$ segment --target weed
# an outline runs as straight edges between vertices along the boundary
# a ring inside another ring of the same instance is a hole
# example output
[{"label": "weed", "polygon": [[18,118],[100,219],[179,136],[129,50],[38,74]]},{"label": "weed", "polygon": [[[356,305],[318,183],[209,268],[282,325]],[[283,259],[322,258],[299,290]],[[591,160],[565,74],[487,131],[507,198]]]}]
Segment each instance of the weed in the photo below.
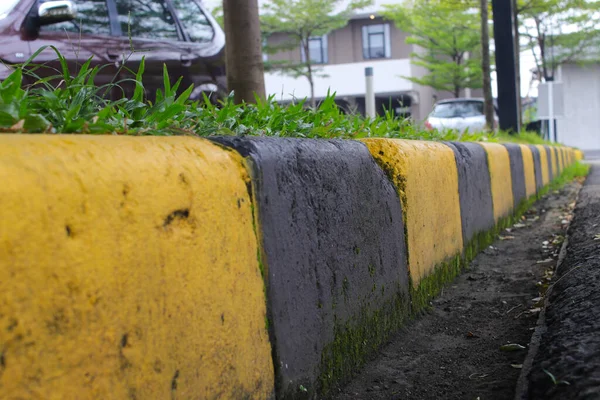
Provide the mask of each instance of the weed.
[{"label": "weed", "polygon": [[[167,69],[163,68],[163,89],[156,92],[156,101],[150,102],[145,98],[142,78],[145,71],[144,57],[137,71],[131,71],[121,65],[133,78],[96,86],[95,78],[105,66],[92,66],[90,58],[75,71],[70,71],[66,60],[55,47],[50,48],[56,53],[60,68],[51,76],[40,78],[42,69],[51,67],[32,64],[34,60],[48,46],[40,48],[25,64],[16,67],[11,75],[0,84],[0,132],[35,133],[121,134],[132,135],[190,135],[203,137],[221,135],[356,139],[374,137],[448,141],[475,141],[544,143],[538,135],[529,133],[513,136],[505,134],[463,133],[451,130],[439,131],[422,130],[413,120],[397,118],[391,111],[375,118],[366,118],[356,114],[344,114],[335,103],[335,93],[330,93],[316,109],[310,109],[304,100],[287,105],[278,104],[273,97],[263,100],[257,99],[256,104],[234,104],[232,95],[213,105],[205,94],[202,99],[190,99],[193,87],[180,88],[181,79],[171,82]],[[133,82],[135,89],[129,99],[121,86]],[[24,74],[35,83],[24,89]],[[116,93],[120,93],[121,98],[114,99]]]},{"label": "weed", "polygon": [[545,369],[543,369],[543,372],[550,377],[552,381],[555,386],[562,385],[570,385],[570,382],[563,380],[559,380],[550,372]]}]

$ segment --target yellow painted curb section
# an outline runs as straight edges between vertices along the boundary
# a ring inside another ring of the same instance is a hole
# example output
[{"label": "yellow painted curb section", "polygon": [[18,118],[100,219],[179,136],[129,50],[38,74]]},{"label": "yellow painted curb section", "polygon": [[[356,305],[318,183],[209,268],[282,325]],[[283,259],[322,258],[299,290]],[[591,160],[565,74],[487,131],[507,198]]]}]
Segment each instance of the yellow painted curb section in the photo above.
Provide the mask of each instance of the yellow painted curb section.
[{"label": "yellow painted curb section", "polygon": [[569,148],[568,147],[566,151],[567,153],[567,157],[569,167],[573,162],[574,158],[574,153],[573,149]]},{"label": "yellow painted curb section", "polygon": [[559,174],[558,170],[557,161],[556,148],[553,146],[548,146],[550,149],[551,156],[552,176],[555,178],[557,178]]},{"label": "yellow painted curb section", "polygon": [[565,150],[563,147],[559,147],[561,148],[558,148],[559,154],[559,165],[561,173],[564,170],[566,162],[565,159]]},{"label": "yellow painted curb section", "polygon": [[263,283],[259,269],[250,200],[246,187],[248,179],[241,157],[203,140],[186,138],[2,135],[0,139],[0,271],[0,342],[3,365],[0,369],[0,397],[12,399],[154,399],[265,398],[271,394],[274,382],[271,352],[265,325],[265,303]]},{"label": "yellow painted curb section", "polygon": [[391,178],[398,189],[401,198],[407,232],[409,267],[412,280],[415,285],[424,277],[431,273],[434,267],[461,252],[463,247],[459,197],[458,192],[458,175],[454,153],[449,147],[440,143],[390,139],[363,139],[374,157]]},{"label": "yellow painted curb section", "polygon": [[525,181],[526,191],[526,195],[528,198],[536,194],[536,188],[535,175],[533,154],[531,150],[528,146],[524,145],[520,145],[523,160],[524,168]]},{"label": "yellow painted curb section", "polygon": [[491,186],[494,215],[496,222],[501,218],[510,215],[514,206],[514,201],[512,188],[512,184],[509,153],[506,148],[500,144],[494,143],[479,143],[486,151],[488,158],[488,164],[490,172]]},{"label": "yellow painted curb section", "polygon": [[534,146],[538,149],[540,156],[540,164],[542,176],[542,181],[543,185],[545,185],[549,183],[549,176],[548,163],[547,154],[545,146],[541,145],[536,145]]}]

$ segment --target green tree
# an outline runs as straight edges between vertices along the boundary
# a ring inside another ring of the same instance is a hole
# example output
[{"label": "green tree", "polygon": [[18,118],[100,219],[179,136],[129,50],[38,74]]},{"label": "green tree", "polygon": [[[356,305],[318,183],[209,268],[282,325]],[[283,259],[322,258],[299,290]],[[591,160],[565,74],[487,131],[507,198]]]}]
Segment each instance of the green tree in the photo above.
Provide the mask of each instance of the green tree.
[{"label": "green tree", "polygon": [[298,63],[288,61],[278,62],[269,62],[266,68],[297,78],[304,77],[309,81],[311,95],[310,102],[312,108],[316,106],[314,91],[314,79],[319,73],[319,69],[311,59],[309,46],[310,38],[320,37],[345,26],[354,12],[371,4],[373,0],[352,0],[348,3],[344,0],[270,0],[264,4],[261,20],[263,34],[267,36],[273,34],[285,34],[289,40],[282,44],[275,46],[266,46],[266,53],[275,53],[300,46],[305,56],[302,61]]},{"label": "green tree", "polygon": [[519,35],[522,39],[520,44],[526,49],[531,50],[535,58],[538,77],[546,81],[554,78],[557,67],[561,64],[569,62],[598,62],[600,58],[600,0],[517,0],[517,13],[519,24]]},{"label": "green tree", "polygon": [[222,4],[217,6],[210,10],[209,11],[215,20],[221,27],[222,28],[224,27],[223,8]]},{"label": "green tree", "polygon": [[405,77],[413,82],[422,85],[431,87],[439,91],[448,91],[458,98],[462,89],[469,88],[476,89],[481,88],[483,83],[482,68],[480,56],[481,52],[480,35],[481,29],[479,16],[476,8],[471,7],[467,2],[450,2],[443,0],[412,0],[399,5],[387,5],[384,15],[395,23],[398,27],[408,33],[407,43],[418,46],[423,51],[416,51],[411,54],[413,64],[424,67],[429,73],[420,78],[412,77]]}]

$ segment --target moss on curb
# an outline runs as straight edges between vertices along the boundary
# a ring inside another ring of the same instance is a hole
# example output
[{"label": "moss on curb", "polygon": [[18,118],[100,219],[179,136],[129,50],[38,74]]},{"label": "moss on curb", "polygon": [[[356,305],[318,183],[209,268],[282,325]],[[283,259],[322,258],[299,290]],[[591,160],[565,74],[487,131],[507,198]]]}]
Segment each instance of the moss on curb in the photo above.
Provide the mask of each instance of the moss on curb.
[{"label": "moss on curb", "polygon": [[[334,327],[334,340],[324,348],[321,358],[319,385],[318,390],[322,397],[326,397],[334,389],[350,379],[355,371],[367,362],[383,344],[387,342],[392,334],[398,331],[410,317],[410,305],[405,293],[399,285],[397,286],[395,296],[389,300],[379,309],[373,312],[368,303],[362,306],[358,316],[344,323],[336,323]],[[292,398],[311,398],[310,389],[303,397],[295,396]]]}]

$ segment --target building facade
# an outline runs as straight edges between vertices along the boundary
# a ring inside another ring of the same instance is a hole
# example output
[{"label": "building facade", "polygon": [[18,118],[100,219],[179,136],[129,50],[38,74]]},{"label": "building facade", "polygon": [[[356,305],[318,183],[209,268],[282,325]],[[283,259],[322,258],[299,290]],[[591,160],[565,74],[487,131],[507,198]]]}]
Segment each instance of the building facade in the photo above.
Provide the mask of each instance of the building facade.
[{"label": "building facade", "polygon": [[[336,102],[345,109],[365,114],[365,67],[373,67],[377,113],[381,115],[387,110],[392,110],[396,115],[410,117],[418,121],[424,120],[431,110],[435,101],[452,97],[450,93],[436,91],[429,87],[425,87],[415,84],[405,77],[422,77],[426,72],[423,68],[412,64],[410,58],[411,53],[420,51],[420,49],[406,43],[407,34],[376,13],[368,13],[354,16],[345,27],[335,30],[324,36],[311,38],[309,45],[309,56],[317,69],[314,85],[315,95],[317,102],[327,96],[328,91],[336,93]],[[310,97],[310,86],[308,80],[304,77],[295,78],[278,72],[265,73],[266,92],[270,95],[274,95],[277,101],[286,102]],[[270,61],[281,61],[302,62],[306,56],[299,46],[297,48],[267,55]],[[273,34],[268,39],[267,45],[274,47],[290,41],[286,34]],[[473,91],[472,96],[481,96],[481,91]]]},{"label": "building facade", "polygon": [[600,64],[596,63],[585,65],[574,63],[566,63],[558,67],[558,79],[563,85],[564,116],[557,119],[557,141],[563,144],[579,148],[583,150],[600,150],[600,115],[598,111],[600,107]]}]

